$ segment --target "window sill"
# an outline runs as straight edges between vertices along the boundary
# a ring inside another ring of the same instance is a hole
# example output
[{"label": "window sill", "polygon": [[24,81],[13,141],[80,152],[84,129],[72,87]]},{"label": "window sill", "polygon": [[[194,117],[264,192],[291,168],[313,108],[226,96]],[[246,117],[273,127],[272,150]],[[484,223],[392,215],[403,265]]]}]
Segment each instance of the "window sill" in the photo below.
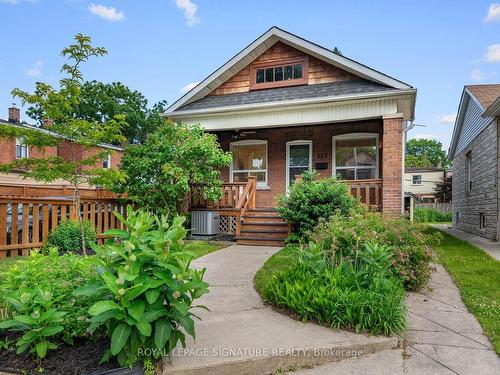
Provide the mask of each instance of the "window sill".
[{"label": "window sill", "polygon": [[261,186],[257,185],[256,190],[259,191],[259,190],[266,191],[270,191],[271,189],[271,187],[270,186],[266,186],[262,185]]}]

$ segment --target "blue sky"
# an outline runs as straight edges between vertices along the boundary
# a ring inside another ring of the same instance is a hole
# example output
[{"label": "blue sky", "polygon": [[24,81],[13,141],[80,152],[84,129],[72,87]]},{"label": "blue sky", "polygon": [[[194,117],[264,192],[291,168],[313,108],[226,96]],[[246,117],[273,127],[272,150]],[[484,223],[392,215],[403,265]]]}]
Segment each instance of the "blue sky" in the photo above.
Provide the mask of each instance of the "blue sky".
[{"label": "blue sky", "polygon": [[142,92],[152,104],[164,99],[171,103],[181,95],[184,86],[202,79],[274,24],[326,47],[338,46],[345,55],[410,84],[418,89],[416,113],[416,122],[427,126],[412,131],[411,137],[433,137],[448,145],[463,84],[500,82],[500,4],[490,1],[354,1],[304,1],[168,0],[93,0],[0,0],[0,18],[2,22],[0,37],[0,117],[5,118],[12,99],[9,92],[15,87],[31,90],[37,80],[57,84],[63,59],[59,56],[60,50],[71,42],[77,32],[92,36],[94,44],[107,47],[109,55],[100,59],[95,59],[84,67],[86,78],[107,82],[118,81]]}]

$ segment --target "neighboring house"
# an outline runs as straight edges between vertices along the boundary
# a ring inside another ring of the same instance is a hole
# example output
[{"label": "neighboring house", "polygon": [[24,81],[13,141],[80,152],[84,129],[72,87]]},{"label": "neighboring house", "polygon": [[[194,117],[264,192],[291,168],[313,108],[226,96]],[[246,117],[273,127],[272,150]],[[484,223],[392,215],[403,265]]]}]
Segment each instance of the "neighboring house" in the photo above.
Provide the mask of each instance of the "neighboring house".
[{"label": "neighboring house", "polygon": [[499,202],[500,196],[498,187],[500,183],[498,170],[500,166],[499,159],[499,148],[500,84],[492,84],[488,85],[471,85],[464,88],[461,99],[448,156],[453,162],[453,227],[491,239],[499,240]]},{"label": "neighboring house", "polygon": [[[42,147],[30,146],[21,143],[20,139],[8,139],[0,137],[0,164],[10,163],[17,159],[30,157],[35,158],[42,158],[59,156],[67,160],[73,160],[73,155],[70,155],[76,150],[77,154],[75,159],[79,160],[86,158],[91,154],[99,152],[99,148],[88,150],[84,150],[80,147],[68,147],[69,141],[64,140],[57,146],[46,146]],[[14,106],[9,109],[9,115],[8,120],[4,120],[0,119],[0,126],[17,126],[37,131],[48,133],[58,137],[58,135],[49,131],[49,130],[27,125],[20,122],[20,110]],[[100,147],[111,151],[109,156],[103,162],[103,167],[108,168],[118,168],[124,150],[120,147],[103,143]],[[26,184],[26,180],[23,180],[21,171],[17,171],[8,175],[0,173],[0,184]],[[51,185],[58,185],[65,183],[58,180]],[[34,181],[30,179],[31,184]]]},{"label": "neighboring house", "polygon": [[248,177],[256,177],[256,206],[262,208],[274,207],[276,194],[284,194],[299,174],[308,169],[315,169],[324,177],[335,175],[347,180],[363,201],[385,212],[398,215],[402,213],[404,136],[406,122],[414,119],[416,90],[409,85],[360,63],[276,27],[272,27],[168,108],[165,116],[179,122],[200,124],[208,131],[216,134],[223,149],[233,152],[233,164],[221,172],[225,183],[246,182]]},{"label": "neighboring house", "polygon": [[421,202],[425,203],[442,202],[442,197],[437,196],[435,189],[437,183],[441,182],[452,175],[451,169],[448,169],[436,167],[426,167],[424,168],[406,168],[404,178],[404,191],[413,194]]}]

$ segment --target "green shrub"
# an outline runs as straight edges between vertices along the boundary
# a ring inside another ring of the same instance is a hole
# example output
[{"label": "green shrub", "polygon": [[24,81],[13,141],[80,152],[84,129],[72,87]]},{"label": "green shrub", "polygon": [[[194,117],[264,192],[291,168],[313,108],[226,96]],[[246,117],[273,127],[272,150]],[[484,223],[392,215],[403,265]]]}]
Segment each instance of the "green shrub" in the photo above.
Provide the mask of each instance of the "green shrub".
[{"label": "green shrub", "polygon": [[404,291],[399,280],[393,277],[390,272],[390,259],[393,255],[388,247],[368,243],[359,253],[357,258],[351,261],[341,260],[335,267],[331,267],[328,258],[318,245],[310,244],[309,248],[302,250],[299,259],[291,266],[275,272],[273,279],[263,290],[263,296],[272,303],[291,311],[304,321],[310,320],[333,327],[349,329],[359,332],[390,335],[402,332],[406,326],[404,299]]},{"label": "green shrub", "polygon": [[[98,280],[96,268],[91,257],[83,257],[73,254],[58,255],[57,249],[51,249],[46,256],[34,250],[25,261],[14,263],[2,276],[2,283],[0,287],[0,304],[6,304],[8,314],[13,321],[5,321],[0,325],[1,329],[19,329],[26,333],[18,342],[20,352],[29,349],[36,352],[40,357],[44,356],[47,349],[53,349],[57,342],[63,341],[70,344],[78,337],[88,337],[91,333],[89,329],[89,316],[87,312],[90,306],[96,302],[98,296],[73,296],[73,292],[87,283]],[[39,333],[44,330],[46,336],[41,335],[32,336],[35,331]],[[56,340],[41,340],[57,334]],[[22,326],[15,326],[14,322],[22,323]]]},{"label": "green shrub", "polygon": [[348,217],[337,214],[326,220],[320,222],[311,236],[312,241],[320,244],[325,251],[330,262],[335,265],[345,259],[354,260],[367,241],[375,242],[389,246],[394,255],[392,262],[392,271],[395,276],[403,279],[405,289],[417,290],[426,284],[430,276],[431,268],[430,263],[432,259],[430,246],[438,241],[440,236],[425,234],[422,226],[414,224],[403,218],[396,218],[368,212],[363,213],[355,212]]},{"label": "green shrub", "polygon": [[[61,223],[54,229],[50,233],[47,240],[47,245],[50,246],[57,247],[61,251],[73,251],[77,252],[82,251],[81,240],[81,229],[80,224],[76,221],[66,221]],[[95,243],[97,237],[96,230],[89,221],[84,221],[85,233],[85,242],[88,247],[90,243]]]},{"label": "green shrub", "polygon": [[348,215],[353,209],[357,207],[357,202],[355,198],[348,194],[348,186],[333,177],[327,178],[318,178],[318,173],[307,171],[302,176],[302,180],[295,183],[291,186],[288,195],[281,195],[277,197],[277,210],[286,221],[292,223],[297,234],[301,237],[306,237],[309,231],[313,229],[321,218],[328,218],[337,212],[343,215]]},{"label": "green shrub", "polygon": [[191,311],[193,301],[208,291],[208,284],[202,281],[205,270],[194,270],[190,265],[194,255],[184,249],[183,240],[187,232],[183,225],[185,217],[176,217],[170,225],[165,217],[157,217],[143,211],[135,211],[129,206],[127,210],[127,220],[115,212],[116,216],[130,231],[114,229],[104,233],[120,238],[119,243],[109,238],[103,246],[93,245],[101,268],[101,282],[83,289],[76,293],[92,295],[98,293],[104,297],[89,309],[93,326],[105,325],[111,341],[111,346],[104,359],[115,355],[121,365],[130,365],[141,359],[141,349],[151,349],[155,358],[171,352],[179,341],[185,345],[185,332],[194,338],[195,334],[193,315]]},{"label": "green shrub", "polygon": [[428,208],[415,208],[414,214],[414,218],[415,222],[425,223],[438,222],[452,222],[452,213],[450,212],[446,213],[442,213],[437,210]]}]

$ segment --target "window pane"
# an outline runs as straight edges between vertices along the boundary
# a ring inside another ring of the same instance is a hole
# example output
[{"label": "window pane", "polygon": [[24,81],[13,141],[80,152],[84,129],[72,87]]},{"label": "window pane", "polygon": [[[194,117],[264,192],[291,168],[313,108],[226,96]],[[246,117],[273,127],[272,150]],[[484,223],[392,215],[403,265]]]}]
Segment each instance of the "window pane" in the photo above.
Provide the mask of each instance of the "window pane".
[{"label": "window pane", "polygon": [[290,167],[295,167],[299,166],[304,167],[309,167],[309,156],[310,145],[290,145],[289,159],[290,157],[289,163]]},{"label": "window pane", "polygon": [[355,169],[338,169],[336,170],[337,174],[337,177],[344,180],[354,180],[355,178]]},{"label": "window pane", "polygon": [[234,172],[233,175],[233,181],[236,182],[246,182],[247,180],[248,173],[246,172]]},{"label": "window pane", "polygon": [[302,174],[305,171],[309,170],[309,167],[291,167],[289,171],[289,185],[291,186],[296,179],[296,176],[298,176]]},{"label": "window pane", "polygon": [[375,168],[358,168],[357,171],[357,178],[355,179],[374,179],[375,177]]},{"label": "window pane", "polygon": [[258,69],[256,72],[256,83],[263,83],[264,81],[264,69]]},{"label": "window pane", "polygon": [[257,170],[266,169],[267,160],[266,149],[266,144],[253,144],[251,145],[235,145],[233,148],[233,170],[237,171],[240,170]]},{"label": "window pane", "polygon": [[282,81],[283,79],[283,67],[276,67],[274,71],[274,77],[275,81]]},{"label": "window pane", "polygon": [[267,68],[265,73],[266,75],[266,82],[273,82],[274,80],[274,69],[272,68]]},{"label": "window pane", "polygon": [[292,77],[293,67],[290,65],[284,67],[284,80],[288,80],[292,79]]},{"label": "window pane", "polygon": [[356,155],[357,165],[360,166],[375,166],[376,164],[376,146],[362,146],[360,147],[356,147]]},{"label": "window pane", "polygon": [[303,74],[302,64],[298,64],[293,66],[293,78],[296,79],[301,79]]},{"label": "window pane", "polygon": [[264,183],[266,180],[265,176],[265,172],[250,172],[249,175],[251,176],[255,176],[258,183]]},{"label": "window pane", "polygon": [[336,141],[336,167],[347,166],[354,166],[355,164],[354,147],[346,144],[342,141]]},{"label": "window pane", "polygon": [[356,139],[336,140],[336,166],[375,166],[376,164],[377,151],[376,140],[375,138],[368,138],[364,139]]}]

